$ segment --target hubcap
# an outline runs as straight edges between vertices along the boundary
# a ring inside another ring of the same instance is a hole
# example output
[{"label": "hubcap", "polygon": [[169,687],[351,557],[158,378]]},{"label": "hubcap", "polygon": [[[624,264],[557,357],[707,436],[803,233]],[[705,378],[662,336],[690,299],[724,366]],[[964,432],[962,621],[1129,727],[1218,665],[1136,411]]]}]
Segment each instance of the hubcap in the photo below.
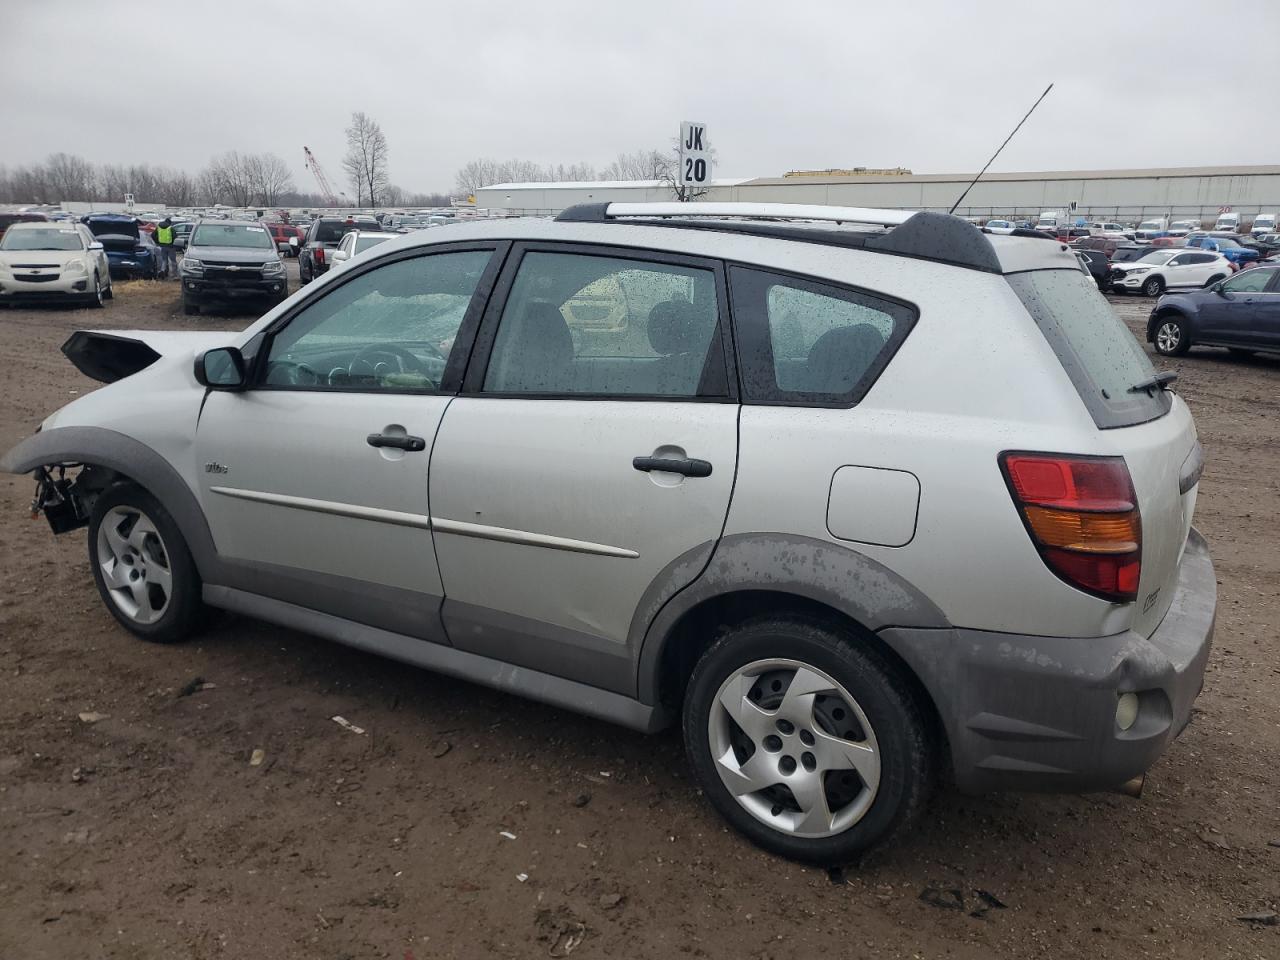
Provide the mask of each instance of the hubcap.
[{"label": "hubcap", "polygon": [[172,588],[172,575],[166,548],[153,522],[137,509],[121,505],[108,510],[99,527],[96,548],[98,562],[107,591],[117,608],[131,619],[141,624],[153,623],[166,613]]},{"label": "hubcap", "polygon": [[1157,345],[1161,351],[1166,353],[1171,352],[1177,348],[1181,336],[1180,329],[1175,323],[1166,323],[1159,328],[1157,335]]},{"label": "hubcap", "polygon": [[799,837],[820,838],[843,832],[863,818],[873,801],[882,775],[877,740],[863,709],[841,685],[822,671],[795,660],[773,659],[753,662],[733,673],[720,687],[708,721],[709,742],[718,775],[735,800],[756,819],[781,832]]}]

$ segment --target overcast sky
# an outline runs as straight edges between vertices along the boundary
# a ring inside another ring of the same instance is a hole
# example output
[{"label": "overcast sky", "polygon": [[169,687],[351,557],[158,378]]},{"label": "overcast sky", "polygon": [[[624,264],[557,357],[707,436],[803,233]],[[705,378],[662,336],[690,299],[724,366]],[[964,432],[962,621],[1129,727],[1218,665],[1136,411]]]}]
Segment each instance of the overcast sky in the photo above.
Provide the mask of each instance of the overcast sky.
[{"label": "overcast sky", "polygon": [[919,173],[965,172],[979,168],[1050,80],[1057,86],[992,169],[1010,171],[1280,162],[1280,125],[1270,82],[1280,61],[1280,0],[1048,3],[1035,0],[877,0],[873,2],[613,2],[389,0],[172,0],[4,0],[0,32],[0,89],[4,90],[0,163],[13,167],[62,150],[99,162],[149,162],[198,171],[210,156],[227,150],[275,152],[290,164],[300,189],[315,189],[302,163],[302,145],[309,145],[335,180],[340,178],[344,128],[353,109],[378,119],[389,140],[392,181],[409,190],[449,190],[459,165],[475,157],[605,165],[620,151],[667,144],[682,119],[704,121],[718,154],[717,177],[775,176],[796,168],[903,165]]}]

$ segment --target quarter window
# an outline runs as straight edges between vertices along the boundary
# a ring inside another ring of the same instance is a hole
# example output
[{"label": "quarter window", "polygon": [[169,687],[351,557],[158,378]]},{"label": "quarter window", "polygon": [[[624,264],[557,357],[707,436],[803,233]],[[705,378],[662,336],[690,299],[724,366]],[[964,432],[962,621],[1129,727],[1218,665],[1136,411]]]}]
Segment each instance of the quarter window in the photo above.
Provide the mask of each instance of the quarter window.
[{"label": "quarter window", "polygon": [[729,272],[740,351],[745,398],[748,402],[848,405],[861,399],[903,339],[917,316],[913,308],[873,295],[751,269],[734,268]]},{"label": "quarter window", "polygon": [[485,393],[518,394],[672,397],[724,397],[728,392],[720,329],[715,274],[709,269],[614,257],[532,251],[524,255],[506,301],[483,383]]},{"label": "quarter window", "polygon": [[264,379],[267,385],[310,389],[379,390],[438,390],[460,326],[490,258],[489,250],[442,253],[396,261],[365,272],[331,290],[297,314],[272,340]]}]

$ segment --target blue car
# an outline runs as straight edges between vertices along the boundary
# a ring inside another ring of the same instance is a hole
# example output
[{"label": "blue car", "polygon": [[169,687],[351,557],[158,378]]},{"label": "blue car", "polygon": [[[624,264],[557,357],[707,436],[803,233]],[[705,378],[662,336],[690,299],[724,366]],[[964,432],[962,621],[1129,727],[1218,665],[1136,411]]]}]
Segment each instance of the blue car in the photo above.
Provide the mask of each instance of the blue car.
[{"label": "blue car", "polygon": [[1260,255],[1257,250],[1244,246],[1232,238],[1193,233],[1188,236],[1186,246],[1199,248],[1220,253],[1238,267],[1245,263],[1260,260]]},{"label": "blue car", "polygon": [[1153,344],[1157,353],[1168,356],[1184,354],[1194,345],[1226,347],[1234,353],[1251,353],[1257,351],[1280,352],[1280,265],[1247,267],[1231,277],[1202,289],[1163,295],[1157,302],[1147,324],[1147,340]]},{"label": "blue car", "polygon": [[108,259],[110,275],[114,279],[131,279],[135,278],[158,279],[168,277],[168,267],[162,252],[149,233],[142,230],[138,219],[132,216],[115,214],[89,214],[82,218],[83,222],[104,247]]}]

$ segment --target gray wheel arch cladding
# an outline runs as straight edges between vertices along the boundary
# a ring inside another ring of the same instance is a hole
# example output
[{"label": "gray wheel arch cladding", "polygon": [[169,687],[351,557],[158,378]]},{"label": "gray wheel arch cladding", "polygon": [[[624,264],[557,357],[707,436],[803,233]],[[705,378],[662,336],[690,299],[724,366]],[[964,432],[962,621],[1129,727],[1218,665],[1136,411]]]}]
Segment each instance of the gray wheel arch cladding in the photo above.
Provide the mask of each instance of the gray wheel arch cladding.
[{"label": "gray wheel arch cladding", "polygon": [[38,467],[60,463],[77,463],[108,468],[133,480],[154,496],[174,519],[186,542],[201,576],[206,582],[217,579],[218,557],[206,519],[192,490],[173,467],[150,447],[126,435],[105,428],[73,426],[39,432],[16,445],[0,459],[0,471],[17,474],[30,473]]},{"label": "gray wheel arch cladding", "polygon": [[[687,613],[708,600],[740,592],[764,591],[803,597],[840,611],[872,633],[891,626],[944,629],[951,626],[939,608],[907,581],[877,561],[850,548],[827,541],[781,533],[751,533],[726,536],[716,544],[709,562],[704,559],[713,545],[702,544],[673,561],[655,579],[638,606],[630,628],[631,649],[638,651],[637,696],[642,703],[655,703],[658,697],[663,650],[679,620]],[[689,584],[691,565],[705,563],[707,568]]]}]

